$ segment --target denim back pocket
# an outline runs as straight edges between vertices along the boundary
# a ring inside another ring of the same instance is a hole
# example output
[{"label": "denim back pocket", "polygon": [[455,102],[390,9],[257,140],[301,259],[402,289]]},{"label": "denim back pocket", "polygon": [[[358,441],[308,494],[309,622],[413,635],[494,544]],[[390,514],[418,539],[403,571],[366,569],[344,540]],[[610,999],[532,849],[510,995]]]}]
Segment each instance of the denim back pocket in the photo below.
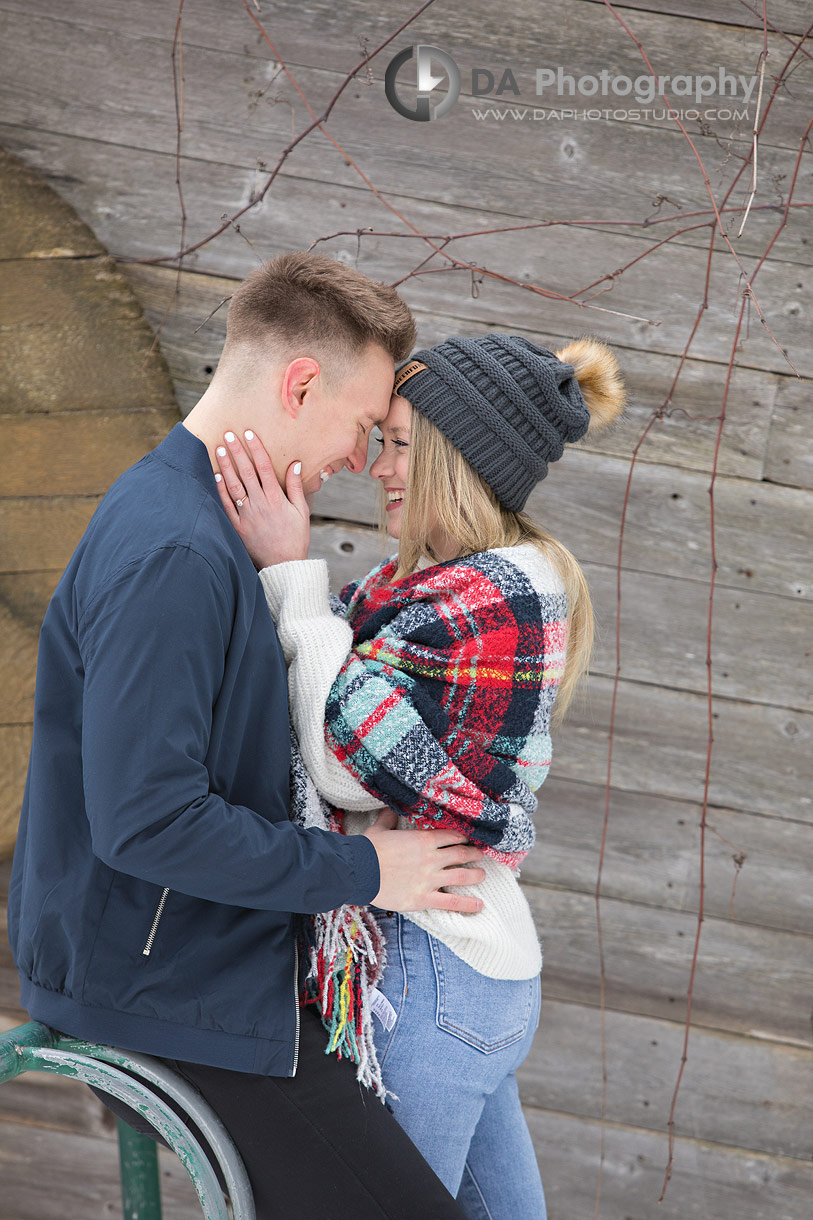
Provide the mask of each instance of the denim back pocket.
[{"label": "denim back pocket", "polygon": [[486,1054],[500,1050],[524,1038],[533,1015],[539,1016],[539,975],[526,980],[507,980],[490,978],[476,971],[450,950],[447,946],[430,935],[429,941],[437,985],[436,1023],[440,1028]]}]

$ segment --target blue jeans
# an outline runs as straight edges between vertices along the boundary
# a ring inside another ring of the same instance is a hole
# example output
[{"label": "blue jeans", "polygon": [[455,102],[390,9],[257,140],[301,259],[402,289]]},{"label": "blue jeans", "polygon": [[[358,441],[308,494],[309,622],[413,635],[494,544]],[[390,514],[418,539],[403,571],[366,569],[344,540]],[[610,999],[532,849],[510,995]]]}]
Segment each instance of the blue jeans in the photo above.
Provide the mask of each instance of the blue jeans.
[{"label": "blue jeans", "polygon": [[522,981],[496,980],[477,973],[441,942],[401,915],[375,911],[387,943],[387,966],[378,988],[394,1010],[373,1018],[376,1049],[386,1087],[397,1095],[398,1100],[387,1099],[397,1120],[471,1220],[546,1220],[545,1200],[533,1146],[520,1104],[515,1072],[529,1052],[540,1017],[540,976]]}]

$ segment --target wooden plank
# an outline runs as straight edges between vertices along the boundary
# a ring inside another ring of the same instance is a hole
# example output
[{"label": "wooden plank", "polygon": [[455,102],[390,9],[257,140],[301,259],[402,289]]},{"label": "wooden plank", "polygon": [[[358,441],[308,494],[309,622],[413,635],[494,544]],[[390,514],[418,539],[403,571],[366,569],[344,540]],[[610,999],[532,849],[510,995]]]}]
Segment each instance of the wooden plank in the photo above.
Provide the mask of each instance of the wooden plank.
[{"label": "wooden plank", "polygon": [[[236,287],[234,280],[182,272],[179,295],[175,298],[177,274],[169,268],[123,263],[122,268],[153,327],[160,330],[161,346],[176,385],[176,395],[183,411],[191,408],[204,391],[218,360],[225,333],[227,306],[220,308],[202,328],[196,329]],[[691,359],[684,365],[673,400],[674,414],[664,417],[650,433],[640,459],[649,462],[661,462],[694,469],[712,470],[726,368]],[[772,407],[780,377],[752,370],[735,369],[716,464],[718,473],[760,479],[762,474]],[[678,358],[621,347],[618,351],[628,391],[628,404],[624,417],[608,433],[597,435],[585,448],[629,459],[651,415],[664,407],[678,369]],[[418,346],[430,345],[462,330],[458,319],[417,312]],[[481,335],[493,328],[470,321],[463,328],[468,335]],[[555,346],[565,335],[545,339]],[[525,330],[526,337],[539,340],[538,334]],[[512,324],[512,333],[523,333],[523,328]],[[779,477],[777,482],[797,482]]]},{"label": "wooden plank", "polygon": [[[611,341],[674,355],[683,354],[692,319],[701,303],[707,260],[704,250],[665,245],[614,282],[611,312],[599,312],[550,301],[510,284],[487,280],[473,300],[469,274],[429,274],[408,280],[401,291],[411,306],[493,326],[523,326],[540,334],[593,330]],[[65,183],[64,194],[81,215],[93,216],[97,233],[118,257],[152,257],[177,250],[178,220],[174,157],[95,145],[99,172],[83,171],[80,163],[92,147],[89,141],[74,141],[78,157],[66,161],[72,177],[93,183],[91,190]],[[305,245],[321,236],[358,227],[393,230],[393,219],[367,190],[280,177],[264,207],[241,220],[241,231],[251,244],[232,231],[188,258],[190,268],[240,278],[256,265],[257,258]],[[568,294],[641,256],[649,239],[583,230],[568,236],[550,228],[527,233],[508,232],[489,239],[468,238],[455,245],[455,252],[526,282]],[[221,215],[247,201],[259,182],[255,171],[194,161],[183,167],[189,234],[205,235],[218,225]],[[813,359],[803,338],[810,285],[792,277],[782,264],[768,262],[757,283],[757,297],[801,373],[813,368]],[[724,259],[716,259],[712,268],[708,309],[691,349],[694,358],[728,361],[733,334],[732,301],[736,300],[736,268]],[[358,251],[355,237],[328,242],[324,248],[376,278],[394,282],[408,274],[420,257],[414,242],[371,237]],[[422,231],[439,234],[512,223],[511,217],[419,201],[405,202],[411,220]],[[772,342],[753,326],[738,355],[739,364],[787,373],[787,362]],[[105,182],[104,211],[98,211],[98,176]],[[7,146],[14,148],[13,129],[0,132]],[[27,160],[48,173],[44,158],[27,156]],[[671,284],[668,297],[661,291],[664,282]],[[626,317],[651,319],[653,325]]]},{"label": "wooden plank", "polygon": [[[795,597],[809,597],[813,592],[813,568],[809,544],[813,498],[808,491],[718,476],[714,484],[717,583]],[[710,572],[708,496],[708,483],[704,475],[644,463],[635,467],[627,510],[622,564],[641,570],[658,571],[708,582]],[[578,555],[580,560],[604,563],[615,554],[627,466],[611,458],[580,452],[581,465],[577,470],[576,445],[568,456],[569,460],[556,463],[528,499],[528,510]],[[667,569],[654,558],[665,544],[670,553],[671,566]],[[574,517],[573,505],[584,501],[584,486],[590,487],[590,503]],[[595,544],[598,529],[604,535],[601,551]],[[603,528],[597,524],[603,514],[606,518]]]},{"label": "wooden plank", "polygon": [[[715,698],[712,711],[713,741],[708,797],[711,805],[813,822],[810,760],[813,755],[813,716],[776,707]],[[613,738],[611,781],[615,787],[638,793],[646,792],[698,802],[702,800],[708,740],[708,710],[705,696],[634,682],[621,682],[616,705]],[[574,699],[564,725],[554,734],[559,776],[596,784],[606,781],[608,740],[613,681],[596,674]]]},{"label": "wooden plank", "polygon": [[[778,817],[765,817],[716,806],[708,808],[705,859],[705,913],[713,916],[786,931],[813,934],[813,892],[799,877],[813,871],[813,825]],[[687,912],[697,912],[699,896],[700,805],[649,793],[623,792],[613,787],[610,791],[609,822],[602,878],[602,896]],[[537,842],[521,869],[522,881],[593,895],[596,888],[605,803],[604,784],[585,784],[560,777],[563,756],[557,745],[554,750],[552,772],[539,792],[539,810],[536,816]]]},{"label": "wooden plank", "polygon": [[[613,787],[606,892],[681,909],[695,909],[699,805],[686,806],[686,795],[670,800],[658,791],[663,775],[660,757],[648,765],[649,751],[640,756],[632,746],[636,772],[628,776],[629,790]],[[799,856],[810,857],[809,829],[783,822],[783,815],[795,810],[778,804],[766,810],[769,820],[744,816],[735,809],[711,807],[707,819],[720,833],[708,832],[708,865],[711,870],[706,899],[715,914],[728,914],[735,877],[738,897],[733,909],[736,918],[791,929],[810,930],[813,901],[806,888],[793,885]],[[525,866],[525,875],[590,891],[594,885],[600,824],[604,806],[601,751],[607,747],[601,732],[578,722],[566,745],[557,733],[552,774],[541,793],[540,845]],[[328,559],[334,590],[378,563],[386,552],[375,531],[315,520],[312,531],[312,555]],[[9,650],[2,687],[7,692],[16,688],[14,675],[27,684],[18,716],[5,712],[6,720],[30,720],[38,625],[34,612],[16,647]],[[747,668],[745,636],[731,635],[732,687],[738,689],[740,666]],[[684,768],[702,775],[699,735],[690,763],[671,767],[678,785]],[[652,653],[650,680],[675,682],[673,666],[658,669],[658,656]],[[7,605],[27,595],[19,580],[3,581]],[[584,782],[585,734],[593,733],[592,780]],[[599,650],[591,672],[609,679],[615,670],[611,654],[604,665]],[[47,588],[58,579],[59,571],[37,577],[42,588],[36,608],[47,604]],[[632,612],[627,627],[633,636],[645,634],[647,623]],[[803,818],[809,807],[802,789],[795,815]],[[734,732],[731,752],[739,768],[741,752]],[[588,564],[586,570],[592,587],[598,585],[597,570]],[[17,761],[19,787],[26,761],[21,755]],[[741,874],[734,868],[733,857],[745,856]],[[739,785],[741,799],[749,801],[748,783]],[[33,500],[31,510],[36,526],[40,502]],[[575,765],[579,783],[564,778]],[[760,599],[758,595],[743,595],[743,604]],[[721,767],[719,737],[714,756]],[[633,742],[641,728],[631,725]],[[567,811],[567,818],[557,816],[562,805]],[[723,661],[715,654],[719,675]],[[624,697],[632,689],[622,682]],[[641,676],[640,663],[636,656],[637,677]]]},{"label": "wooden plank", "polygon": [[[693,1025],[778,1041],[787,1040],[803,1048],[810,1045],[809,995],[813,979],[813,938],[801,934],[776,931],[709,917],[704,921],[693,996],[692,1017]],[[616,1010],[680,1022],[685,1018],[686,996],[697,920],[694,916],[607,898],[600,905],[605,949],[607,1006]],[[590,896],[564,892],[545,886],[524,886],[544,945],[544,973],[547,999],[597,1005],[600,999],[595,903]]]},{"label": "wooden plank", "polygon": [[[325,0],[316,0],[304,15],[293,0],[275,0],[273,22],[259,14],[271,36],[276,38],[293,62],[348,70],[357,63],[360,38],[366,39],[371,49],[387,36],[396,24],[389,12],[373,10],[364,0],[349,0],[340,9]],[[539,51],[538,36],[529,43],[528,28],[536,29],[539,12],[532,0],[517,0],[497,31],[492,28],[495,12],[482,2],[473,2],[455,23],[455,37],[477,56],[477,63],[509,63]],[[241,8],[222,10],[218,0],[196,0],[194,9],[184,15],[184,42],[266,58],[269,49]],[[702,22],[762,30],[762,13],[759,4],[744,5],[737,0],[715,0],[713,8],[699,0],[626,0],[622,8],[641,10],[645,16],[656,13],[683,21],[673,26],[678,38],[689,25]],[[116,29],[131,36],[171,37],[174,21],[156,28],[150,0],[131,0],[114,15],[98,0],[73,0],[70,17],[72,24],[96,30]],[[771,0],[768,21],[787,33],[804,33],[809,26],[801,0]],[[440,39],[440,45],[449,46],[449,22],[431,7],[409,31],[423,42]],[[49,0],[2,0],[1,9],[53,17]],[[580,6],[595,5],[594,18],[602,23],[604,35],[616,25],[601,0],[580,0]],[[550,31],[551,43],[560,49],[576,18],[567,8],[564,32]],[[739,49],[751,44],[746,38],[731,43]],[[313,38],[313,29],[319,30],[319,39]],[[386,50],[380,63],[388,62]]]},{"label": "wooden plank", "polygon": [[[538,28],[538,10],[529,2],[497,16],[485,0],[478,0],[456,16],[453,32],[443,11],[431,6],[414,26],[359,77],[344,106],[372,92],[381,82],[393,51],[418,38],[452,52],[461,72],[461,99],[442,125],[448,133],[473,93],[472,68],[493,67],[498,81],[505,67],[513,69],[521,93],[502,96],[508,103],[618,107],[630,100],[609,90],[606,95],[536,93],[536,68],[562,65],[576,77],[608,68],[635,81],[647,71],[636,44],[605,5],[567,5],[566,18],[545,28],[544,41],[528,33]],[[143,109],[145,103],[113,67],[125,54],[150,86],[144,95],[156,103],[146,111],[153,123],[172,99],[171,77],[156,70],[166,58],[156,55],[156,67],[149,64],[146,51],[159,42],[169,51],[175,19],[158,26],[148,3],[135,4],[121,23],[96,0],[90,0],[42,34],[53,15],[44,0],[28,9],[18,0],[5,0],[2,6],[14,34],[43,41],[43,55],[54,40],[72,57],[78,53],[85,80],[98,81],[97,89],[74,101],[78,111],[98,112],[108,83],[114,79],[121,92],[118,105]],[[184,13],[185,133],[196,139],[197,56],[221,91],[233,90],[224,109],[236,131],[268,121],[269,79],[276,68],[270,48],[242,8],[225,13],[216,0],[209,0]],[[371,50],[391,34],[404,18],[387,12],[372,13],[365,0],[354,0],[339,7],[321,0],[304,12],[291,0],[260,18],[315,110],[326,101],[304,82],[314,68],[339,78],[359,63],[361,38]],[[752,78],[762,35],[665,13],[642,11],[634,16],[635,31],[659,72],[718,73],[720,68]],[[770,121],[782,140],[795,119],[799,136],[806,122],[803,99],[780,94]],[[783,63],[792,48],[769,28],[768,43],[771,62]],[[379,108],[405,140],[416,134],[384,104]],[[689,108],[695,101],[666,89],[672,103]],[[228,60],[236,55],[247,62],[243,73],[229,71]],[[739,130],[722,118],[716,121],[721,138]],[[705,105],[730,106],[735,99],[713,95]],[[659,121],[644,112],[635,122],[645,127]],[[248,87],[241,92],[229,79],[242,77]],[[430,141],[435,133],[421,131],[420,144]],[[335,135],[341,116],[334,113],[330,121]],[[756,98],[754,90],[748,103],[753,116]],[[53,78],[58,82],[60,65],[54,62]],[[744,94],[737,90],[741,110]]]},{"label": "wooden plank", "polygon": [[[101,499],[100,495],[55,495],[41,498],[0,497],[0,578],[15,573],[62,573]],[[319,558],[327,559],[331,569],[332,587],[337,590],[376,565],[392,549],[378,539],[377,532],[367,527],[346,525],[342,522],[324,521],[315,516],[311,520],[311,536]]]},{"label": "wooden plank", "polygon": [[[772,818],[794,817],[805,822],[813,821],[813,802],[810,796],[810,740],[813,724],[811,714],[717,697],[714,704],[714,740],[709,796],[712,805],[757,812]],[[675,690],[662,686],[666,673],[660,675],[661,686],[622,679],[614,729],[612,784],[617,790],[698,803],[702,798],[706,748],[706,700],[703,694]],[[594,672],[587,690],[575,699],[565,725],[554,735],[556,777],[600,785],[605,779],[612,679]],[[20,796],[26,758],[14,750],[15,761],[9,759],[7,807]],[[771,784],[765,785],[765,758],[771,758]],[[333,532],[331,546],[341,548],[343,534]],[[749,741],[749,751],[742,750],[742,741]]]},{"label": "wooden plank", "polygon": [[[681,356],[703,297],[707,258],[706,249],[663,245],[652,256],[640,257],[662,235],[631,236],[618,233],[548,228],[531,232],[506,232],[485,238],[465,238],[454,244],[454,254],[514,278],[519,285],[490,279],[480,284],[473,298],[470,273],[425,274],[406,281],[401,292],[412,307],[497,327],[522,326],[539,334],[592,331],[614,343]],[[65,156],[63,193],[116,256],[129,258],[171,256],[177,249],[179,229],[174,155],[146,152],[85,140],[72,140],[71,157]],[[403,226],[364,188],[280,176],[263,207],[241,218],[241,235],[231,231],[188,257],[187,267],[240,279],[263,258],[335,233],[365,228],[397,233]],[[255,168],[184,160],[183,173],[189,237],[202,238],[218,227],[221,218],[247,202],[262,181]],[[806,342],[805,318],[811,313],[811,287],[784,264],[769,259],[755,286],[757,297],[775,334],[803,375],[813,375],[813,357]],[[709,288],[709,304],[690,352],[697,359],[728,363],[733,339],[738,270],[729,258],[714,259]],[[398,283],[426,254],[418,241],[374,236],[359,243],[353,235],[329,241],[322,248],[378,279]],[[388,192],[420,231],[437,235],[518,223],[517,216],[404,198]],[[738,365],[788,373],[788,363],[762,326],[753,325],[738,350]],[[613,282],[612,301],[602,296],[600,309],[555,301],[521,289],[528,282],[568,296],[637,259],[641,260]],[[45,174],[62,173],[50,150],[55,137],[37,134],[31,155],[32,133],[0,127],[0,140]],[[99,163],[96,170],[82,168],[86,159]],[[756,261],[744,255],[743,265],[751,271]],[[100,179],[105,185],[103,205],[98,196]]]},{"label": "wooden plank", "polygon": [[[809,939],[730,925],[718,920],[708,920],[704,927],[693,1017],[696,1032],[706,1027],[758,1034],[759,1038],[788,1039],[805,1046],[811,959]],[[608,1007],[674,1021],[681,1020],[695,920],[608,899],[602,905],[608,968]],[[544,978],[546,999],[594,1004],[598,996],[593,899],[530,886],[526,889],[540,923],[545,946]],[[16,973],[8,960],[2,961],[2,994],[14,1003],[18,994]],[[17,1022],[23,1018],[4,1001],[1,1009]],[[635,1043],[640,1054],[643,1042]],[[6,945],[2,957],[9,958]]]},{"label": "wooden plank", "polygon": [[[678,1117],[678,1134],[746,1148],[806,1157],[805,1109],[811,1094],[804,1084],[811,1068],[808,1052],[750,1039],[725,1037],[698,1027],[693,1031]],[[521,1072],[521,1089],[525,1108],[541,1106],[591,1118],[600,1104],[600,1067],[598,1057],[598,1010],[546,1000],[534,1049]],[[657,1129],[665,1122],[669,1094],[680,1053],[682,1027],[671,1021],[654,1021],[609,1010],[606,1016],[609,1079],[607,1116],[610,1122]],[[99,1116],[84,1101],[71,1110],[65,1089],[58,1094],[33,1076],[3,1092],[3,1118],[97,1132]],[[542,974],[547,983],[552,970],[549,959]],[[48,1114],[41,1108],[47,1093]],[[17,1021],[6,1019],[4,1028]]]},{"label": "wooden plank", "polygon": [[[128,285],[111,258],[102,256],[85,258],[23,258],[4,262],[0,295],[0,325],[4,338],[0,363],[0,412],[11,414],[60,412],[109,406],[112,392],[119,409],[165,405],[172,401],[166,367],[158,351],[151,351],[154,338]],[[10,206],[21,211],[28,207],[27,195],[14,184]],[[68,228],[66,240],[71,239],[73,230]]]},{"label": "wooden plank", "polygon": [[[676,1134],[756,1151],[809,1160],[813,1098],[813,1058],[808,1050],[698,1028],[692,1031],[676,1116]],[[543,1000],[540,1025],[533,1047],[518,1075],[523,1105],[591,1119],[601,1116],[602,1075],[600,1009]],[[682,1024],[611,1011],[605,1013],[607,1079],[606,1120],[659,1132],[666,1132],[673,1089],[681,1059],[684,1030]]]},{"label": "wooden plank", "polygon": [[811,418],[813,414],[813,382],[792,377],[781,377],[779,381],[772,414],[765,465],[764,477],[774,482],[809,488],[813,488],[813,446],[811,442]]},{"label": "wooden plank", "polygon": [[[726,420],[716,458],[717,475],[736,475],[769,481],[801,487],[813,486],[804,410],[811,393],[811,382],[735,368],[726,407]],[[152,325],[160,331],[161,348],[169,366],[182,414],[194,406],[210,381],[224,340],[227,304],[208,317],[233,290],[236,282],[223,277],[183,272],[176,298],[177,273],[169,268],[124,263],[120,265]],[[664,417],[650,434],[638,461],[649,463],[657,462],[697,470],[712,470],[718,421],[726,368],[690,359],[684,364],[673,401],[674,414]],[[579,447],[630,459],[647,421],[666,402],[678,367],[678,358],[627,348],[618,350],[630,399],[624,416],[614,428]],[[418,346],[430,345],[462,330],[459,320],[418,310]],[[462,329],[476,337],[492,328],[469,320]],[[567,336],[545,337],[555,345]],[[766,447],[770,442],[770,455],[766,466]],[[522,327],[512,326],[512,332],[523,333]],[[685,411],[698,418],[687,421]],[[533,340],[534,332],[524,331]]]},{"label": "wooden plank", "polygon": [[0,498],[0,574],[16,572],[62,571],[70,558],[102,496],[66,496]]},{"label": "wooden plank", "polygon": [[[715,696],[777,706],[804,711],[813,710],[811,703],[805,603],[758,593],[743,592],[718,585],[715,591],[715,624],[726,624],[713,632],[712,653]],[[708,591],[700,582],[627,570],[623,573],[621,638],[623,675],[627,681],[664,683],[671,688],[706,693],[705,639]],[[0,500],[0,520],[6,531],[0,550],[0,571],[62,571],[98,503],[97,498],[58,498]],[[376,530],[315,518],[312,527],[312,555],[328,560],[334,589],[362,575],[394,550],[393,545],[380,539]],[[590,672],[609,677],[615,673],[616,570],[604,565],[588,563],[582,564],[589,583],[598,626]],[[777,648],[775,624],[778,612],[783,619],[782,646]],[[659,625],[671,619],[677,626],[665,634]],[[316,506],[324,512],[328,507],[318,497]],[[772,673],[772,681],[766,684],[765,673]],[[6,584],[8,598],[14,586]]]},{"label": "wooden plank", "polygon": [[[813,674],[810,661],[810,612],[805,601],[717,586],[714,592],[714,612],[711,650],[714,697],[813,711]],[[620,650],[623,676],[628,681],[654,682],[678,689],[706,693],[708,677],[706,647],[709,590],[701,581],[646,574],[627,568],[622,575]],[[617,570],[607,565],[583,564],[599,626],[590,671],[609,676],[616,670]]]},{"label": "wooden plank", "polygon": [[[713,7],[701,0],[624,0],[623,8],[640,10],[650,13],[661,13],[699,21],[721,23],[761,30],[763,26],[762,7],[757,3],[742,4],[742,0],[715,0]],[[804,34],[808,28],[810,21],[806,19],[805,6],[797,0],[772,0],[766,13],[772,26],[790,34]]]},{"label": "wooden plank", "polygon": [[34,415],[1,417],[7,446],[26,456],[24,465],[6,465],[4,473],[4,492],[10,496],[63,495],[74,494],[89,496],[104,494],[120,474],[158,444],[178,421],[175,407],[125,411],[113,410],[83,411],[78,409],[66,414],[40,416]]},{"label": "wooden plank", "polygon": [[310,557],[323,558],[328,562],[331,590],[337,593],[348,583],[365,574],[394,551],[392,540],[384,537],[376,530],[346,525],[341,522],[325,521],[312,517]]},{"label": "wooden plank", "polygon": [[[735,923],[710,916],[704,922],[693,1009],[694,1025],[776,1040],[786,1039],[804,1046],[809,1035],[807,1001],[813,968],[811,937]],[[696,922],[693,915],[605,897],[601,906],[607,968],[607,1003],[610,1008],[673,1021],[682,1021]],[[599,995],[594,901],[592,895],[563,892],[552,887],[528,884],[522,877],[543,940],[545,992],[547,999],[596,1005]],[[0,949],[0,1010],[18,1022],[23,1018],[18,1007],[18,982],[4,935]]]},{"label": "wooden plank", "polygon": [[[792,1048],[723,1036],[697,1028],[693,1032],[677,1120],[677,1134],[748,1148],[763,1144],[785,1155],[806,1156],[804,1113],[810,1094],[803,1083],[810,1070],[809,1054]],[[534,1131],[552,1116],[536,1111],[540,1107],[593,1118],[600,1103],[600,1067],[598,1061],[597,1010],[546,1000],[535,1048],[519,1075],[526,1113]],[[608,1053],[608,1118],[612,1124],[627,1122],[630,1128],[662,1127],[679,1055],[682,1028],[674,1023],[607,1012]],[[7,1147],[11,1121],[25,1121],[33,1140],[40,1123],[104,1136],[107,1128],[102,1107],[82,1091],[81,1101],[74,1083],[29,1075],[2,1092],[3,1146]],[[642,1131],[628,1128],[627,1140],[639,1147]],[[536,1141],[544,1165],[549,1139]],[[733,1155],[733,1149],[716,1149],[717,1154]]]},{"label": "wooden plank", "polygon": [[14,845],[31,747],[33,726],[25,723],[0,727],[0,859],[10,854]]},{"label": "wooden plank", "polygon": [[[807,999],[813,965],[810,936],[735,923],[711,915],[704,921],[693,1009],[694,1025],[775,1040],[785,1039],[805,1046],[809,1037]],[[617,1010],[671,1021],[682,1021],[696,922],[694,915],[605,896],[601,905],[607,969],[607,1006]],[[543,940],[545,960],[543,970],[546,999],[597,1005],[599,996],[594,897],[529,883],[523,873],[523,883]],[[16,1024],[25,1017],[19,1007],[19,987],[4,929],[0,926],[0,1011]],[[0,906],[0,925],[5,925],[5,901]]]},{"label": "wooden plank", "polygon": [[[13,1122],[0,1124],[0,1175],[3,1181],[3,1220],[83,1220],[87,1217],[121,1216],[121,1194],[118,1163],[118,1147],[114,1132],[104,1137],[50,1130]],[[167,1150],[159,1149],[159,1160],[161,1188],[165,1215],[175,1220],[200,1220],[201,1210],[193,1186],[177,1158]],[[70,1082],[75,1089],[87,1089],[78,1082]]]},{"label": "wooden plank", "polygon": [[[265,19],[266,28],[296,62],[350,69],[359,60],[359,41],[364,36],[371,49],[392,31],[395,24],[389,12],[375,11],[363,0],[350,0],[339,9],[325,0],[318,0],[309,8],[310,22],[292,0],[276,0],[273,23]],[[529,43],[527,28],[537,29],[538,11],[532,0],[517,0],[496,34],[488,25],[495,12],[483,3],[472,3],[455,26],[455,36],[478,56],[477,63],[509,62],[538,50],[538,39]],[[265,58],[269,54],[267,46],[241,9],[222,9],[217,0],[198,0],[183,24],[184,42]],[[737,0],[715,0],[713,8],[699,0],[625,0],[623,7],[683,20],[683,26],[674,25],[679,36],[689,23],[702,22],[762,30],[762,13],[759,4],[744,5]],[[75,0],[71,7],[71,23],[94,30],[116,29],[131,36],[171,37],[174,21],[157,29],[149,0],[132,0],[114,15],[98,0]],[[804,33],[809,26],[801,0],[771,0],[768,21],[787,33]],[[449,46],[449,23],[431,7],[411,29],[423,41],[440,40],[440,45]],[[48,0],[2,0],[1,9],[54,16]],[[595,4],[595,18],[605,24],[604,33],[614,25],[601,0],[580,0],[580,5]],[[565,34],[573,29],[573,15],[566,9]],[[551,31],[551,38],[562,38],[560,31]],[[313,30],[318,28],[320,37],[313,39]],[[750,45],[743,37],[738,47]],[[380,63],[388,62],[386,50]]]},{"label": "wooden plank", "polygon": [[[7,903],[12,860],[8,858],[3,858],[0,852],[0,1020],[3,1028],[10,1028],[23,1023],[30,1018],[20,1004],[20,986],[18,974],[14,965],[8,935],[8,916]],[[3,1093],[0,1089],[0,1108],[3,1101]]]},{"label": "wooden plank", "polygon": [[0,654],[0,724],[17,724],[31,722],[33,718],[35,678],[40,627],[49,601],[61,573],[52,572],[5,576],[0,576],[0,636],[3,640],[3,648]]},{"label": "wooden plank", "polygon": [[[677,1139],[671,1180],[663,1202],[658,1204],[668,1157],[666,1136],[619,1125],[606,1124],[603,1131],[606,1142],[599,1216],[606,1220],[734,1220],[809,1220],[813,1170],[810,1164],[791,1159],[760,1155],[687,1139]],[[572,1220],[593,1215],[600,1159],[602,1128],[598,1122],[530,1109],[526,1115],[538,1155],[545,1190],[549,1220]]]}]

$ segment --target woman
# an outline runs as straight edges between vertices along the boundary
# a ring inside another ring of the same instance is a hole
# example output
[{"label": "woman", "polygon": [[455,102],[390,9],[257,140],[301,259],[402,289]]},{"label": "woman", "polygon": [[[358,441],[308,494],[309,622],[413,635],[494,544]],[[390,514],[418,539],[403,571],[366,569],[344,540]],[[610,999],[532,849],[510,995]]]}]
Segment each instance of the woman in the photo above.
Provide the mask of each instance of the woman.
[{"label": "woman", "polygon": [[[263,568],[260,574],[288,661],[292,719],[307,774],[294,782],[300,810],[309,803],[301,785],[312,782],[322,801],[322,825],[360,834],[382,803],[398,812],[401,826],[453,826],[483,849],[486,880],[475,888],[484,908],[473,916],[438,910],[398,914],[349,908],[316,919],[310,954],[310,991],[331,1034],[329,1044],[359,1061],[359,1078],[386,1094],[400,1123],[472,1220],[545,1216],[544,1194],[514,1075],[529,1050],[539,1018],[541,954],[530,910],[517,881],[517,870],[534,841],[532,814],[551,759],[550,725],[559,722],[589,659],[594,624],[586,582],[573,555],[522,512],[528,495],[569,443],[614,421],[623,409],[624,394],[615,357],[605,345],[590,339],[575,341],[556,355],[518,336],[494,334],[478,339],[452,339],[416,354],[397,374],[389,413],[382,425],[381,452],[369,471],[384,490],[387,532],[399,542],[398,554],[343,591],[340,605],[330,605],[324,562],[301,560]],[[255,534],[241,521],[241,533],[252,556],[262,555],[262,531],[274,528],[273,514],[257,513]],[[222,459],[221,497],[233,515],[231,465]]]}]

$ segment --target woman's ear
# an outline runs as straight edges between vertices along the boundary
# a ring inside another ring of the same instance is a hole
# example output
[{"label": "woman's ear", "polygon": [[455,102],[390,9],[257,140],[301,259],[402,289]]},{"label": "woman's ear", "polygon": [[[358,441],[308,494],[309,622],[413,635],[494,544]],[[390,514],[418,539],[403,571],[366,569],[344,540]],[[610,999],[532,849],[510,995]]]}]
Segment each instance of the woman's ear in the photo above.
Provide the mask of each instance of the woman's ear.
[{"label": "woman's ear", "polygon": [[321,370],[317,361],[309,357],[301,357],[295,359],[288,364],[283,373],[280,394],[283,410],[294,420],[298,419],[299,412],[307,394],[313,387],[315,379],[319,376]]}]

